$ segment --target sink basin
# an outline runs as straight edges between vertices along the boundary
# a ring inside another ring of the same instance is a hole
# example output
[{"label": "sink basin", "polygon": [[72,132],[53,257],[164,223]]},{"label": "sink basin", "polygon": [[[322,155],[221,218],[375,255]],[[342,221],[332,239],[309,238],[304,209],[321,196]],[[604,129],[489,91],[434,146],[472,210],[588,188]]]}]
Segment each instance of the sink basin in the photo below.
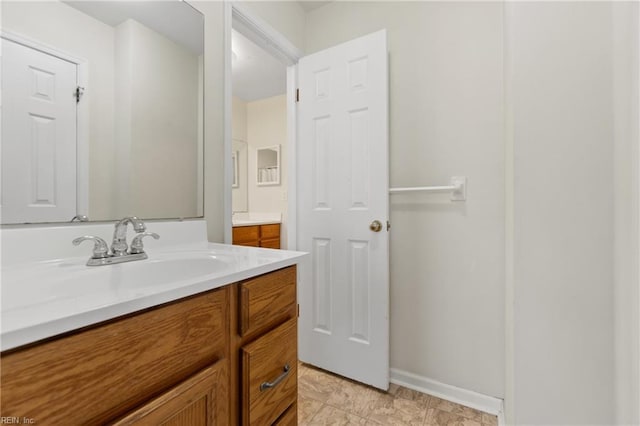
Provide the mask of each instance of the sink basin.
[{"label": "sink basin", "polygon": [[109,296],[115,294],[119,297],[134,298],[144,289],[187,284],[217,276],[226,272],[232,267],[232,260],[206,252],[193,251],[152,255],[150,259],[113,265],[85,267],[86,260],[42,262],[32,266],[27,270],[20,268],[7,268],[2,271],[2,281],[13,285],[2,285],[2,311],[6,312],[18,308],[65,300],[75,299],[102,294]]}]

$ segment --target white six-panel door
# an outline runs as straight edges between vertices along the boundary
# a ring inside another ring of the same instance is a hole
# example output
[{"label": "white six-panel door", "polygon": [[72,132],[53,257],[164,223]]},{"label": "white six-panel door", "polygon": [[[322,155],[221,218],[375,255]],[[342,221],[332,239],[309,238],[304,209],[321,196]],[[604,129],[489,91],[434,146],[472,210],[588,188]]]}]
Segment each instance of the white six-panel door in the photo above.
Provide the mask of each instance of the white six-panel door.
[{"label": "white six-panel door", "polygon": [[2,172],[1,215],[2,223],[51,222],[69,221],[76,213],[76,103],[74,92],[77,82],[77,65],[67,61],[2,38],[2,145],[1,158]]},{"label": "white six-panel door", "polygon": [[[299,299],[300,303],[299,336],[299,356],[302,361],[382,389],[387,389],[389,382],[389,286],[388,231],[386,225],[388,217],[388,78],[386,32],[383,30],[302,58],[299,63],[298,143],[297,198],[298,250],[311,252],[310,261],[300,267]],[[382,227],[377,233],[369,228],[373,221],[379,221]]]}]

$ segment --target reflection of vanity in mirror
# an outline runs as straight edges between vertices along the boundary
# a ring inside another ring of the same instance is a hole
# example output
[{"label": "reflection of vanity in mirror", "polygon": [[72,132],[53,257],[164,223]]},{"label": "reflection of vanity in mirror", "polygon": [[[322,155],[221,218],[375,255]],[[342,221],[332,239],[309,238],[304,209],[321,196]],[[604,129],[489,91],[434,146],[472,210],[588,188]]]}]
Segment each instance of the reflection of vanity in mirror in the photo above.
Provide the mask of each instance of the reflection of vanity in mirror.
[{"label": "reflection of vanity in mirror", "polygon": [[2,223],[67,222],[77,215],[86,215],[91,220],[111,220],[131,215],[147,219],[199,217],[203,215],[203,16],[184,1],[128,1],[6,2],[2,3],[2,79],[3,99],[2,134]]}]

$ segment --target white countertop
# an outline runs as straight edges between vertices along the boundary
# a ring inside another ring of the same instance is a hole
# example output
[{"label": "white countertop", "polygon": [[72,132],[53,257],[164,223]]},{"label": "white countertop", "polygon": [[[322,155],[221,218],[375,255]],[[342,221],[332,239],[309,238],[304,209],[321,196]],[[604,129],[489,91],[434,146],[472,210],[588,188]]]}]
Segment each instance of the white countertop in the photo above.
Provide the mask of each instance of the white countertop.
[{"label": "white countertop", "polygon": [[4,351],[151,307],[210,290],[255,276],[299,263],[307,254],[300,252],[216,244],[201,241],[185,244],[147,249],[149,259],[113,265],[90,267],[86,266],[87,256],[6,264],[3,258],[2,273],[2,299],[0,348]]},{"label": "white countertop", "polygon": [[279,224],[282,222],[279,220],[271,220],[273,221],[265,220],[244,220],[240,219],[238,220],[233,220],[232,225],[233,223],[233,227],[253,226],[260,225],[275,224]]},{"label": "white countertop", "polygon": [[273,224],[281,224],[281,213],[270,213],[241,212],[235,213],[232,217],[232,227],[251,226]]}]

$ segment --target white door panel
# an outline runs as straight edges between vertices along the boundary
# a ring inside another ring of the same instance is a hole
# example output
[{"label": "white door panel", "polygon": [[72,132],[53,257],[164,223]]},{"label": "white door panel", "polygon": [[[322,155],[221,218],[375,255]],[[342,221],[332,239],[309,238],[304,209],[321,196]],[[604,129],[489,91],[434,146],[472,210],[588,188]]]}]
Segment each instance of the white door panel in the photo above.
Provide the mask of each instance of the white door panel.
[{"label": "white door panel", "polygon": [[389,359],[389,300],[388,233],[385,227],[379,232],[370,231],[369,224],[376,219],[385,225],[388,217],[388,89],[386,32],[384,30],[302,58],[299,63],[300,100],[299,104],[298,173],[298,249],[311,252],[311,261],[301,266],[300,287],[300,359],[306,362],[382,389],[388,389]]},{"label": "white door panel", "polygon": [[2,223],[45,222],[69,221],[76,213],[76,104],[74,93],[76,86],[76,65],[53,56],[8,40],[2,39],[2,218]]}]

